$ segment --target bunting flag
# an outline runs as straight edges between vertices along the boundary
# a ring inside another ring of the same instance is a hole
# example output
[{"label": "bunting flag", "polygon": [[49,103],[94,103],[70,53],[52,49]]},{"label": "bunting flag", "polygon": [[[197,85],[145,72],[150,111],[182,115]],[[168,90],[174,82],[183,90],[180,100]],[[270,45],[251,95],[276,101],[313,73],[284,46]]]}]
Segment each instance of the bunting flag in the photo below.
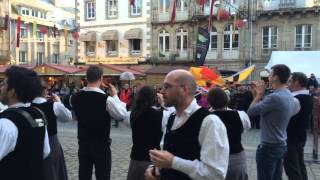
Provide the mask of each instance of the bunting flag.
[{"label": "bunting flag", "polygon": [[21,17],[19,16],[17,20],[17,27],[15,28],[17,28],[16,32],[17,31],[16,38],[17,42],[16,40],[16,47],[19,48],[20,42],[20,37],[21,23]]},{"label": "bunting flag", "polygon": [[218,72],[214,70],[204,66],[199,66],[201,67],[190,67],[189,71],[194,77],[198,86],[203,87],[207,87],[208,84],[215,85],[223,86],[225,82],[224,80]]},{"label": "bunting flag", "polygon": [[178,0],[173,0],[173,6],[171,18],[171,24],[174,24],[176,19],[176,1]]},{"label": "bunting flag", "polygon": [[255,67],[255,65],[251,65],[251,66],[246,68],[235,74],[229,77],[228,77],[224,79],[229,82],[233,82],[238,83],[243,81],[247,79],[252,72],[254,71]]},{"label": "bunting flag", "polygon": [[47,34],[48,30],[45,26],[41,26],[39,29],[40,32],[44,34]]},{"label": "bunting flag", "polygon": [[79,34],[76,29],[72,32],[72,36],[74,39],[78,39],[79,38]]},{"label": "bunting flag", "polygon": [[129,0],[130,2],[130,6],[135,6],[135,0]]},{"label": "bunting flag", "polygon": [[66,25],[64,28],[64,32],[65,44],[65,51],[67,51],[67,49],[68,43],[67,45],[68,36],[67,38],[68,32]]},{"label": "bunting flag", "polygon": [[36,36],[37,29],[37,25],[35,20],[33,23],[33,36]]},{"label": "bunting flag", "polygon": [[211,31],[212,26],[212,22],[213,8],[215,0],[213,0],[211,1],[210,12],[209,18],[208,29],[209,34]]},{"label": "bunting flag", "polygon": [[4,24],[4,30],[7,31],[8,30],[9,16],[10,15],[5,15]]},{"label": "bunting flag", "polygon": [[222,8],[222,0],[219,0],[219,7],[217,16],[217,20],[221,20],[220,19]]}]

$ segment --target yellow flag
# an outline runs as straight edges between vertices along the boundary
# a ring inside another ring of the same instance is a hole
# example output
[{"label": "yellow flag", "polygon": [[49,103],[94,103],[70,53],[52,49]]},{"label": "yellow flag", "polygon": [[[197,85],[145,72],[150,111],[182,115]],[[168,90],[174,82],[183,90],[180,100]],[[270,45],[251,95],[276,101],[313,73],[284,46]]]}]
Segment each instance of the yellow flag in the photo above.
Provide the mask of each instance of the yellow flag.
[{"label": "yellow flag", "polygon": [[250,74],[252,73],[255,68],[255,65],[253,65],[251,66],[246,68],[231,76],[224,79],[230,82],[241,82],[247,79]]},{"label": "yellow flag", "polygon": [[68,37],[67,34],[68,36],[68,31],[66,26],[64,27],[64,31],[65,45],[65,51],[67,51],[68,42],[67,44]]}]

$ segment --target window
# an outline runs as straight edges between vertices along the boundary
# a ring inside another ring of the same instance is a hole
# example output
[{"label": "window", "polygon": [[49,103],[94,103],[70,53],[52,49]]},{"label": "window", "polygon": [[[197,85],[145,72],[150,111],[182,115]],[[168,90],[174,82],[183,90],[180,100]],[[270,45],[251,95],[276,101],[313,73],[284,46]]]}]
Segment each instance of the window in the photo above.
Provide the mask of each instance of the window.
[{"label": "window", "polygon": [[170,1],[168,0],[159,0],[159,7],[160,7],[159,11],[162,13],[170,12],[169,11],[170,5]]},{"label": "window", "polygon": [[141,1],[143,0],[135,0],[135,2],[134,6],[132,6],[130,7],[131,11],[131,16],[137,16],[141,15],[141,10],[142,2]]},{"label": "window", "polygon": [[263,48],[277,48],[277,27],[263,27]]},{"label": "window", "polygon": [[141,53],[141,39],[131,39],[129,40],[130,46],[131,55],[140,55]]},{"label": "window", "polygon": [[118,0],[107,0],[107,18],[116,18],[118,14]]},{"label": "window", "polygon": [[177,0],[177,5],[176,3],[177,11],[187,11],[188,9],[187,4],[187,0]]},{"label": "window", "polygon": [[53,54],[53,63],[55,64],[59,64],[59,55],[57,54]]},{"label": "window", "polygon": [[26,8],[22,8],[21,10],[21,14],[25,15],[29,15],[29,12],[30,10]]},{"label": "window", "polygon": [[43,52],[37,52],[37,60],[36,64],[39,65],[43,64],[44,62],[43,56]]},{"label": "window", "polygon": [[118,53],[118,41],[113,40],[110,40],[106,41],[106,52],[108,53],[105,53],[109,56],[116,56]]},{"label": "window", "polygon": [[34,17],[38,17],[38,11],[37,11],[33,9],[32,12],[32,16]]},{"label": "window", "polygon": [[312,44],[312,26],[310,25],[297,25],[296,28],[296,40],[295,47],[298,48],[311,48]]},{"label": "window", "polygon": [[239,46],[239,33],[237,27],[234,31],[233,29],[233,25],[231,24],[229,24],[225,27],[224,32],[224,49],[226,50],[237,49]]},{"label": "window", "polygon": [[86,19],[89,20],[95,19],[95,2],[86,2]]},{"label": "window", "polygon": [[36,34],[37,39],[39,39],[39,41],[43,41],[44,39],[44,34],[39,31],[37,31]]},{"label": "window", "polygon": [[26,64],[27,62],[27,55],[26,51],[20,51],[19,54],[19,63],[22,64]]},{"label": "window", "polygon": [[169,31],[162,30],[161,32],[160,30],[159,37],[159,51],[163,53],[165,52],[169,52],[169,36],[170,36],[168,32]]},{"label": "window", "polygon": [[177,50],[178,52],[182,52],[187,51],[188,43],[188,34],[187,30],[185,30],[181,28],[182,29],[177,30]]},{"label": "window", "polygon": [[46,19],[46,13],[44,12],[39,12],[39,17],[43,19]]},{"label": "window", "polygon": [[89,42],[85,42],[86,44],[86,55],[89,56],[95,56],[96,44],[96,42],[95,41],[91,41]]},{"label": "window", "polygon": [[216,50],[217,48],[217,39],[218,35],[217,31],[215,27],[212,27],[212,29],[210,33],[210,43],[209,50]]},{"label": "window", "polygon": [[20,32],[20,38],[27,38],[27,29],[23,27],[21,27]]}]

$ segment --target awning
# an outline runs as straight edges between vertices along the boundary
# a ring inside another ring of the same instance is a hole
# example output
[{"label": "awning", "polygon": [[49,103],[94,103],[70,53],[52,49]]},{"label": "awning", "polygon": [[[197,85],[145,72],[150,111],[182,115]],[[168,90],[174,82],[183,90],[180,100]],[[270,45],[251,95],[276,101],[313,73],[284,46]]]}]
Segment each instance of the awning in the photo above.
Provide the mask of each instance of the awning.
[{"label": "awning", "polygon": [[88,33],[80,34],[79,39],[79,41],[84,41],[82,42],[87,41],[96,41],[96,33],[94,32],[86,32]]},{"label": "awning", "polygon": [[116,30],[109,30],[104,32],[103,32],[101,36],[101,40],[105,41],[108,40],[118,40],[118,31]]},{"label": "awning", "polygon": [[131,29],[125,32],[124,38],[127,39],[142,39],[142,30],[139,28],[135,28],[137,29]]}]

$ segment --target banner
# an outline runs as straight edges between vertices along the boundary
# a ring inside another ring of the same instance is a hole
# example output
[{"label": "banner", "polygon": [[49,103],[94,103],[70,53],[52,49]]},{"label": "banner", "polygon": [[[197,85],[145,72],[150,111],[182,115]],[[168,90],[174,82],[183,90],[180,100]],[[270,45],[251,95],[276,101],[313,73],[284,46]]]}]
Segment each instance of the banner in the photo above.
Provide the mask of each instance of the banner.
[{"label": "banner", "polygon": [[173,0],[173,6],[171,18],[171,23],[174,24],[176,19],[176,1],[178,0]]},{"label": "banner", "polygon": [[199,27],[198,30],[197,42],[196,46],[196,50],[195,65],[198,66],[202,66],[204,64],[207,53],[209,47],[210,39],[210,35],[207,29],[205,28]]},{"label": "banner", "polygon": [[9,16],[10,15],[5,15],[4,24],[4,30],[7,31],[8,30]]},{"label": "banner", "polygon": [[65,45],[65,51],[67,51],[68,41],[67,43],[68,39],[68,31],[66,26],[64,27],[64,31]]},{"label": "banner", "polygon": [[17,39],[16,43],[16,47],[19,48],[20,42],[20,36],[21,22],[21,17],[19,16],[17,20],[17,31],[16,29],[17,32],[16,41]]}]

